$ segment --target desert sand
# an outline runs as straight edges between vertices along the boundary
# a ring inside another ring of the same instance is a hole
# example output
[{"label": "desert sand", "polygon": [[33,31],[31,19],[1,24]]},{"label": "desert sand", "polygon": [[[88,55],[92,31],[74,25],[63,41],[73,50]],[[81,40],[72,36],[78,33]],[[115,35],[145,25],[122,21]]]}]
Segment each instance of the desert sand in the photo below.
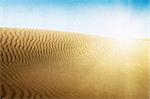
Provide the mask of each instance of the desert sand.
[{"label": "desert sand", "polygon": [[150,99],[150,85],[149,81],[150,77],[150,61],[148,58],[150,47],[149,49],[150,40],[146,39],[137,39],[133,41],[121,41],[116,39],[106,38],[96,36],[86,35],[78,33],[72,33],[55,31],[32,29],[26,29],[4,28],[0,28],[0,51],[1,55],[0,60],[0,96],[4,99]]}]

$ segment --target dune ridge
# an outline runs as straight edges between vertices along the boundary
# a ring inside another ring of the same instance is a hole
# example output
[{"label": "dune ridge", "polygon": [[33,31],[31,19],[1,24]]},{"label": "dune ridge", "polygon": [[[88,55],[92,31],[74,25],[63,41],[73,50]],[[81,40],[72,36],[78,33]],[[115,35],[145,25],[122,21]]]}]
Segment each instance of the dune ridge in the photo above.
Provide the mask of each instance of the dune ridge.
[{"label": "dune ridge", "polygon": [[149,40],[141,40],[139,39],[135,40],[133,44],[126,44],[114,39],[78,34],[66,32],[52,31],[46,30],[30,29],[0,28],[0,51],[1,55],[0,62],[0,96],[5,99],[149,99],[150,86],[149,85],[150,74],[149,73],[150,63],[148,59],[149,52]]}]

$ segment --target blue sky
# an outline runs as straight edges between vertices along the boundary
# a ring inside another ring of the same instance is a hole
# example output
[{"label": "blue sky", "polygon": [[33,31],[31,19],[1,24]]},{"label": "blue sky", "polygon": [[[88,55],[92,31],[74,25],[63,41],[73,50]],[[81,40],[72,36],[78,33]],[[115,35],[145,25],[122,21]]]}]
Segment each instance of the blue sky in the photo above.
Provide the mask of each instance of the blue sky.
[{"label": "blue sky", "polygon": [[145,8],[148,7],[149,3],[149,0],[1,0],[1,4],[4,5],[17,5],[15,4],[20,5],[35,5],[33,6],[42,5],[40,6],[45,5],[57,5],[61,6],[66,5],[64,6],[80,5],[96,5],[94,4],[99,5],[108,5],[121,4],[125,6],[132,6],[133,8],[137,8],[137,7],[141,8]]},{"label": "blue sky", "polygon": [[1,0],[0,3],[0,27],[11,27],[32,28],[48,29],[53,30],[67,31],[76,32],[82,32],[82,33],[98,35],[103,36],[123,36],[128,35],[132,37],[147,37],[148,35],[148,22],[149,22],[148,18],[150,15],[150,6],[149,8],[150,3],[149,0]]}]

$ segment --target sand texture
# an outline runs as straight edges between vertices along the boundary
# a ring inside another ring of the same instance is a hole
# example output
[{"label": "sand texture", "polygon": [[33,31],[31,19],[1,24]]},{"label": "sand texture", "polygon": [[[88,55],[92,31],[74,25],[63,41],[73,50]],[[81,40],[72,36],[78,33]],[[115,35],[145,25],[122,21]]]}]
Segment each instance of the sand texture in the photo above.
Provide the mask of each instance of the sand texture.
[{"label": "sand texture", "polygon": [[150,77],[150,60],[147,59],[150,54],[150,40],[142,39],[138,39],[131,42],[121,41],[113,39],[81,34],[46,30],[26,29],[0,28],[0,90],[0,96],[4,99],[150,99],[150,85],[149,81]]}]

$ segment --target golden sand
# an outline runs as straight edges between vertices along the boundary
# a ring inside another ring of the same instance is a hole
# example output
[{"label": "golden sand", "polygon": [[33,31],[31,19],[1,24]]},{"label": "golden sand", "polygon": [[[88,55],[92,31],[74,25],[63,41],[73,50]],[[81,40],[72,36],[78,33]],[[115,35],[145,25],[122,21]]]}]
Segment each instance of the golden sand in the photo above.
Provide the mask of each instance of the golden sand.
[{"label": "golden sand", "polygon": [[0,28],[0,51],[1,55],[0,60],[0,96],[6,99],[149,99],[150,85],[149,81],[150,77],[150,60],[148,60],[148,55],[150,55],[148,52],[149,48],[150,40],[141,40],[137,39],[129,42],[112,39],[73,33],[43,30],[27,29],[22,29]]}]

